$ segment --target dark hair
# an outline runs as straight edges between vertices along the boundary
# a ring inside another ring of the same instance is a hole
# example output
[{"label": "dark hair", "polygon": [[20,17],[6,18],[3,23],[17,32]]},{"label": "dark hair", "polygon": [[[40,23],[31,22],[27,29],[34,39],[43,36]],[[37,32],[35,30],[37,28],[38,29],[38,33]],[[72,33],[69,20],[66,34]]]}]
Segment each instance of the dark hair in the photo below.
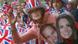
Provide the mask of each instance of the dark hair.
[{"label": "dark hair", "polygon": [[32,15],[30,15],[34,12],[39,11],[41,12],[40,16],[41,14],[41,18],[39,19],[41,24],[41,19],[42,21],[45,13],[45,9],[42,7],[36,7],[38,8],[33,8],[28,11],[28,16],[30,19],[30,20],[34,21],[34,24],[37,20],[32,19]]},{"label": "dark hair", "polygon": [[75,38],[77,33],[74,25],[75,24],[74,20],[71,16],[64,14],[62,15],[60,15],[56,20],[56,26],[59,31],[59,33],[60,35],[59,24],[60,19],[64,19],[63,18],[67,19],[70,24],[73,31],[73,32],[72,36],[74,40]]},{"label": "dark hair", "polygon": [[45,12],[45,9],[43,7],[39,7],[37,8],[33,8],[28,11],[28,12],[30,15],[31,17],[31,13],[38,11],[38,10],[41,11],[41,15],[43,16]]},{"label": "dark hair", "polygon": [[5,4],[8,4],[7,0],[6,2],[5,0]]},{"label": "dark hair", "polygon": [[70,21],[70,24],[73,28],[74,24],[74,20],[71,16],[65,14],[58,16],[58,18],[56,20],[56,25],[58,29],[59,27],[59,20],[64,18],[68,20],[69,23]]},{"label": "dark hair", "polygon": [[55,30],[57,29],[52,25],[54,24],[46,24],[40,27],[40,34],[46,39],[47,39],[42,32],[44,31],[47,26],[48,26],[54,29]]}]

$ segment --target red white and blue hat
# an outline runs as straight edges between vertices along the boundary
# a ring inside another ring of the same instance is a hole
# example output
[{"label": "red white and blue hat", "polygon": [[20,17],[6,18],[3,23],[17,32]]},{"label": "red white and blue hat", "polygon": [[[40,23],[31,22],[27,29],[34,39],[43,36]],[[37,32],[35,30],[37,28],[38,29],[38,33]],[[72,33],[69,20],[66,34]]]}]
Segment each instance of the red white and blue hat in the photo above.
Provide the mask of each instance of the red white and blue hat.
[{"label": "red white and blue hat", "polygon": [[41,6],[41,4],[40,0],[26,0],[26,3],[27,9],[35,8]]},{"label": "red white and blue hat", "polygon": [[31,13],[33,11],[37,10],[41,10],[41,11],[45,9],[43,8],[40,0],[26,0],[26,8],[29,13]]}]

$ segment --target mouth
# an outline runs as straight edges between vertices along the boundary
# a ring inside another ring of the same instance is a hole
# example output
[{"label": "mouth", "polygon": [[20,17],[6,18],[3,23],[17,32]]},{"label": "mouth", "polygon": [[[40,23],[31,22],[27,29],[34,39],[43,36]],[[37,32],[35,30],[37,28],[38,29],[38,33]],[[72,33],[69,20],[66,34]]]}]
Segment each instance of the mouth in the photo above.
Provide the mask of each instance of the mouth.
[{"label": "mouth", "polygon": [[38,16],[37,17],[33,17],[33,20],[38,20],[42,17]]},{"label": "mouth", "polygon": [[70,32],[65,33],[67,32],[63,33],[65,35],[70,35],[72,33]]},{"label": "mouth", "polygon": [[62,37],[63,36],[65,38],[69,38],[71,36],[70,32],[68,33],[63,33]]}]

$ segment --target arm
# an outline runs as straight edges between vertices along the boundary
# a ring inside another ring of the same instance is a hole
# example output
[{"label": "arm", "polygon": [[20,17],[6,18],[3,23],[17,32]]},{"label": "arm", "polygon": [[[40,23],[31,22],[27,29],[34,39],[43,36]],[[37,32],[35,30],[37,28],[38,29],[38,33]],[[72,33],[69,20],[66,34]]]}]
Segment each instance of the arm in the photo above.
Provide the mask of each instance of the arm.
[{"label": "arm", "polygon": [[23,36],[19,36],[19,35],[16,29],[15,24],[15,23],[13,25],[12,22],[13,21],[15,22],[16,20],[17,19],[13,20],[13,18],[9,15],[8,16],[10,24],[12,24],[11,26],[12,34],[13,39],[15,43],[19,44],[27,41],[37,37],[33,30],[34,29],[28,29],[30,30],[26,32]]},{"label": "arm", "polygon": [[13,25],[12,28],[12,34],[14,42],[20,44],[18,43],[22,43],[30,40],[34,38],[38,38],[37,37],[32,29],[29,30],[24,34],[20,36],[18,34],[16,30],[16,29],[13,28]]}]

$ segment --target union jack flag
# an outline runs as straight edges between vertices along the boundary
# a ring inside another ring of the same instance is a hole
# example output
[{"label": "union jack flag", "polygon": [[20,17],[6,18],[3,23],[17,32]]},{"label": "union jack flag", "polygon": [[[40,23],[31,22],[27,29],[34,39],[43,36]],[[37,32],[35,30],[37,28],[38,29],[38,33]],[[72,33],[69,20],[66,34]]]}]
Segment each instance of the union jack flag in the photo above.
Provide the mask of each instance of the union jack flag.
[{"label": "union jack flag", "polygon": [[10,31],[11,28],[8,22],[7,24],[3,25],[0,29],[0,44],[14,44],[13,39],[12,41],[11,29]]},{"label": "union jack flag", "polygon": [[26,0],[26,8],[29,9],[36,7],[37,7],[41,6],[41,4],[40,0]]}]

